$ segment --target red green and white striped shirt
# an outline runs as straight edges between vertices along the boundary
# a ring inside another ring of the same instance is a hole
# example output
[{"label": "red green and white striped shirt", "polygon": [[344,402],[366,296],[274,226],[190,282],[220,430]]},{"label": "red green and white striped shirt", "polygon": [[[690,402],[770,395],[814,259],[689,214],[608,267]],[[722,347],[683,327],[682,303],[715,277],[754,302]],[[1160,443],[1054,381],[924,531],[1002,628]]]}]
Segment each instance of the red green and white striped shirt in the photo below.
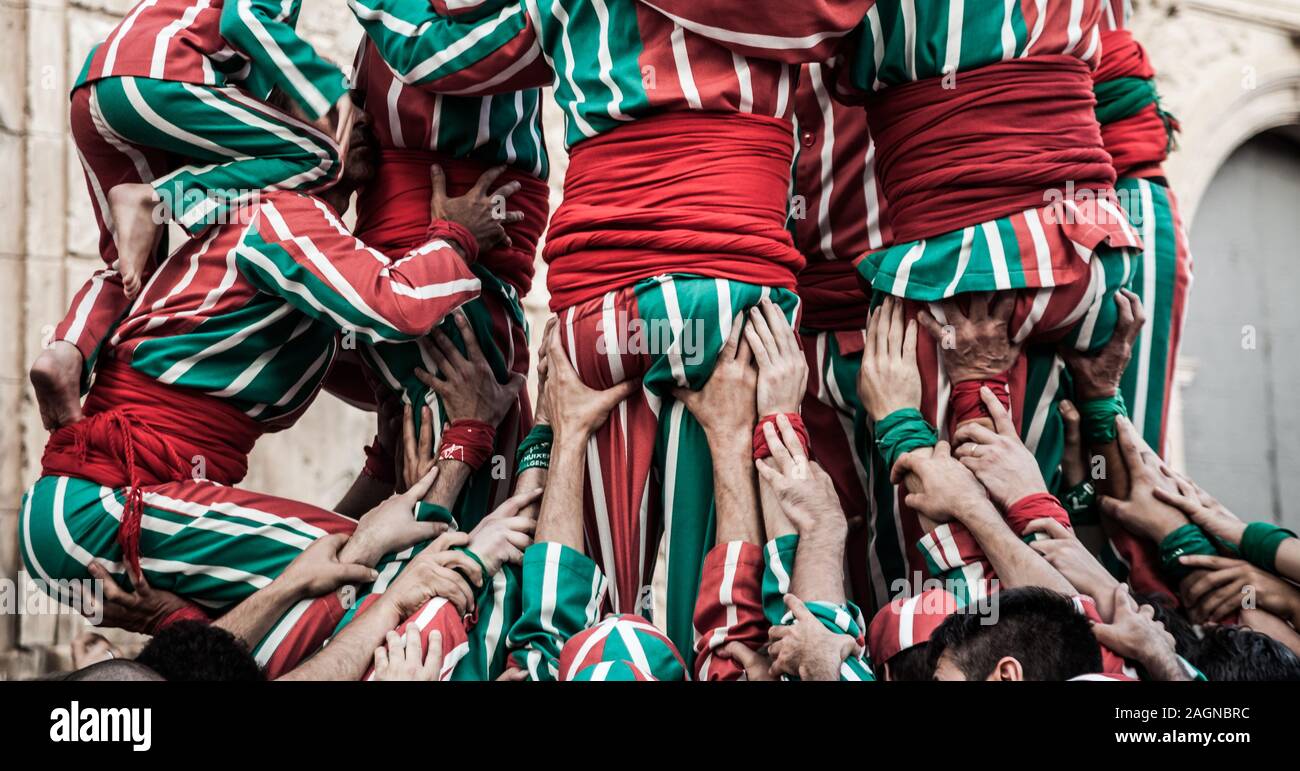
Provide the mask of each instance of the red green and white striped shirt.
[{"label": "red green and white striped shirt", "polygon": [[426,334],[454,309],[478,295],[481,285],[449,241],[439,235],[445,223],[434,223],[427,243],[394,261],[369,248],[350,233],[336,212],[318,197],[291,192],[264,192],[246,224],[215,226],[205,238],[190,240],[160,266],[112,337],[107,354],[128,362],[132,368],[164,384],[192,388],[222,399],[274,430],[287,427],[314,398],[337,350],[357,339],[374,342],[411,340]]},{"label": "red green and white striped shirt", "polygon": [[524,0],[485,0],[453,16],[424,0],[349,0],[351,7],[384,58],[404,82],[421,85],[443,93],[483,93],[552,84],[556,101],[566,115],[566,142],[570,146],[640,117],[677,110],[738,112],[790,118],[800,63],[828,59],[841,37],[859,24],[869,0],[803,0],[796,7],[784,2],[737,3],[732,0]]},{"label": "red green and white striped shirt", "polygon": [[927,2],[915,0],[880,0],[867,13],[847,53],[849,61],[848,77],[853,89],[870,92],[894,85],[970,70],[1008,60],[1049,55],[1073,55],[1095,68],[1101,54],[1099,21],[1102,15],[1102,0],[953,0],[949,2]]},{"label": "red green and white striped shirt", "polygon": [[365,94],[365,106],[372,119],[372,129],[380,146],[385,148],[428,149],[453,157],[479,160],[488,165],[506,164],[545,180],[550,172],[541,126],[541,91],[536,88],[477,96],[452,96],[435,93],[403,82],[378,54],[373,41],[363,37],[355,62],[353,80],[355,89]]},{"label": "red green and white striped shirt", "polygon": [[213,86],[239,84],[261,99],[276,85],[286,90],[313,120],[327,112],[347,90],[342,70],[318,54],[310,44],[298,36],[295,29],[302,0],[141,0],[100,44],[91,51],[73,88],[107,77],[132,76]]}]

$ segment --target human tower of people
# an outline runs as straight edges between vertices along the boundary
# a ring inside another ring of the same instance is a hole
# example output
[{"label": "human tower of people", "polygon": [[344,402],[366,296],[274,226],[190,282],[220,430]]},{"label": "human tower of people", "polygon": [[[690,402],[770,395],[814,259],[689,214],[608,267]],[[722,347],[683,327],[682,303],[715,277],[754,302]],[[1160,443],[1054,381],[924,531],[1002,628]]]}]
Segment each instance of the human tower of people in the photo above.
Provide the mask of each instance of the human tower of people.
[{"label": "human tower of people", "polygon": [[[801,0],[348,0],[365,33],[348,77],[296,34],[299,0],[142,0],[90,54],[71,94],[71,128],[91,196],[105,265],[82,288],[30,373],[50,440],[21,511],[21,553],[27,573],[107,624],[153,635],[132,663],[98,637],[77,646],[78,677],[193,679],[718,680],[725,679],[1293,679],[1300,676],[1300,539],[1270,522],[1246,523],[1162,459],[1169,390],[1192,268],[1178,208],[1161,170],[1178,125],[1161,107],[1145,52],[1129,32],[1124,0]],[[355,483],[332,510],[240,487],[261,434],[288,429],[323,389],[378,417]],[[561,205],[549,211],[542,99],[562,112],[569,159]],[[543,231],[551,312],[534,365],[523,311]],[[70,596],[73,579],[98,579],[102,597]],[[539,383],[536,406],[523,387],[531,367]],[[172,251],[167,223],[184,232]]]}]

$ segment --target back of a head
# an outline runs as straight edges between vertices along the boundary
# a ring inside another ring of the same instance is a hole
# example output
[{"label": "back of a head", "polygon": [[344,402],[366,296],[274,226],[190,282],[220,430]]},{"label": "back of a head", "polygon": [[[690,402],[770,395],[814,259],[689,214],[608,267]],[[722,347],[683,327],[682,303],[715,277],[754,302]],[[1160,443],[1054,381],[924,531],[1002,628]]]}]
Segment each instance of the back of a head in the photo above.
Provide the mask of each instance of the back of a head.
[{"label": "back of a head", "polygon": [[1201,637],[1184,656],[1211,681],[1300,681],[1300,658],[1287,647],[1270,636],[1246,627],[1232,626],[1209,626],[1201,628]]},{"label": "back of a head", "polygon": [[885,663],[888,670],[888,680],[893,681],[928,681],[933,679],[934,670],[928,654],[929,643],[922,643],[903,650],[896,654]]},{"label": "back of a head", "polygon": [[119,659],[112,659],[93,664],[55,678],[67,682],[114,681],[118,682],[129,681],[162,681],[164,678],[150,668],[136,661]]},{"label": "back of a head", "polygon": [[244,644],[229,632],[217,626],[195,621],[181,621],[167,627],[154,636],[137,657],[136,661],[150,668],[169,681],[262,681],[264,677],[255,660]]},{"label": "back of a head", "polygon": [[956,613],[948,617],[930,639],[928,660],[932,672],[945,654],[968,680],[983,680],[989,677],[1002,659],[1009,657],[1019,662],[1025,680],[1060,681],[1100,671],[1102,667],[1099,644],[1086,617],[1078,612],[1071,597],[1040,587],[1026,587],[999,592],[987,606]]}]

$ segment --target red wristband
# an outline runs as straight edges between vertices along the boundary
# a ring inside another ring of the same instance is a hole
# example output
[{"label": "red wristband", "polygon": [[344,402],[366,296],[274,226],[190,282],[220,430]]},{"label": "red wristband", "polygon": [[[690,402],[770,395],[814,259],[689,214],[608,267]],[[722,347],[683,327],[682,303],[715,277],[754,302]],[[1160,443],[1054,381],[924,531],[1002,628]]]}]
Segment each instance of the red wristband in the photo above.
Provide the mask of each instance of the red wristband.
[{"label": "red wristband", "polygon": [[426,243],[439,239],[455,241],[461,248],[466,263],[474,263],[478,256],[478,243],[472,232],[466,227],[458,223],[444,220],[433,220],[426,231]]},{"label": "red wristband", "polygon": [[1023,537],[1030,522],[1044,518],[1051,518],[1063,525],[1067,530],[1072,528],[1068,514],[1057,498],[1049,493],[1044,492],[1028,495],[1011,504],[1005,512],[1005,520],[1012,531],[1019,537]]},{"label": "red wristband", "polygon": [[377,434],[372,443],[364,448],[366,459],[362,470],[363,474],[383,483],[390,484],[396,484],[396,476],[394,458],[391,454],[384,452]]},{"label": "red wristband", "polygon": [[477,470],[491,457],[494,447],[495,429],[485,422],[470,419],[455,420],[444,429],[438,454],[438,460],[454,460],[463,462]]},{"label": "red wristband", "polygon": [[[772,453],[768,445],[763,429],[766,424],[770,423],[775,424],[778,414],[763,416],[758,422],[753,433],[753,456],[755,460],[770,457]],[[799,438],[805,452],[811,459],[812,455],[809,435],[806,427],[800,415],[796,413],[784,413]],[[778,432],[779,437],[779,427],[773,426]]]},{"label": "red wristband", "polygon": [[1004,408],[1010,412],[1011,402],[1008,379],[1005,374],[993,378],[966,381],[953,384],[950,399],[953,428],[965,422],[990,417],[990,412],[982,400],[980,392],[982,387],[988,386]]}]

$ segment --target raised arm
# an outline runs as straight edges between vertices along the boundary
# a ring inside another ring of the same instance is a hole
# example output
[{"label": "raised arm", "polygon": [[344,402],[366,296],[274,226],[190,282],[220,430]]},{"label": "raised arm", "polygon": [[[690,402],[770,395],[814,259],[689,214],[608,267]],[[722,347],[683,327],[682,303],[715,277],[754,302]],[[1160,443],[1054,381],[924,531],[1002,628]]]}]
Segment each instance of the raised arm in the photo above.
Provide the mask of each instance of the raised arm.
[{"label": "raised arm", "polygon": [[222,8],[220,31],[223,38],[249,55],[262,71],[273,74],[275,84],[291,95],[313,121],[327,113],[348,92],[345,77],[337,66],[320,56],[311,45],[299,36],[295,28],[301,5],[300,0],[230,0]]},{"label": "raised arm", "polygon": [[551,73],[542,56],[537,37],[522,3],[517,0],[485,0],[473,13],[448,14],[444,3],[431,3],[427,0],[349,0],[349,6],[384,60],[402,82],[445,94],[479,94],[502,93],[551,84]]}]

